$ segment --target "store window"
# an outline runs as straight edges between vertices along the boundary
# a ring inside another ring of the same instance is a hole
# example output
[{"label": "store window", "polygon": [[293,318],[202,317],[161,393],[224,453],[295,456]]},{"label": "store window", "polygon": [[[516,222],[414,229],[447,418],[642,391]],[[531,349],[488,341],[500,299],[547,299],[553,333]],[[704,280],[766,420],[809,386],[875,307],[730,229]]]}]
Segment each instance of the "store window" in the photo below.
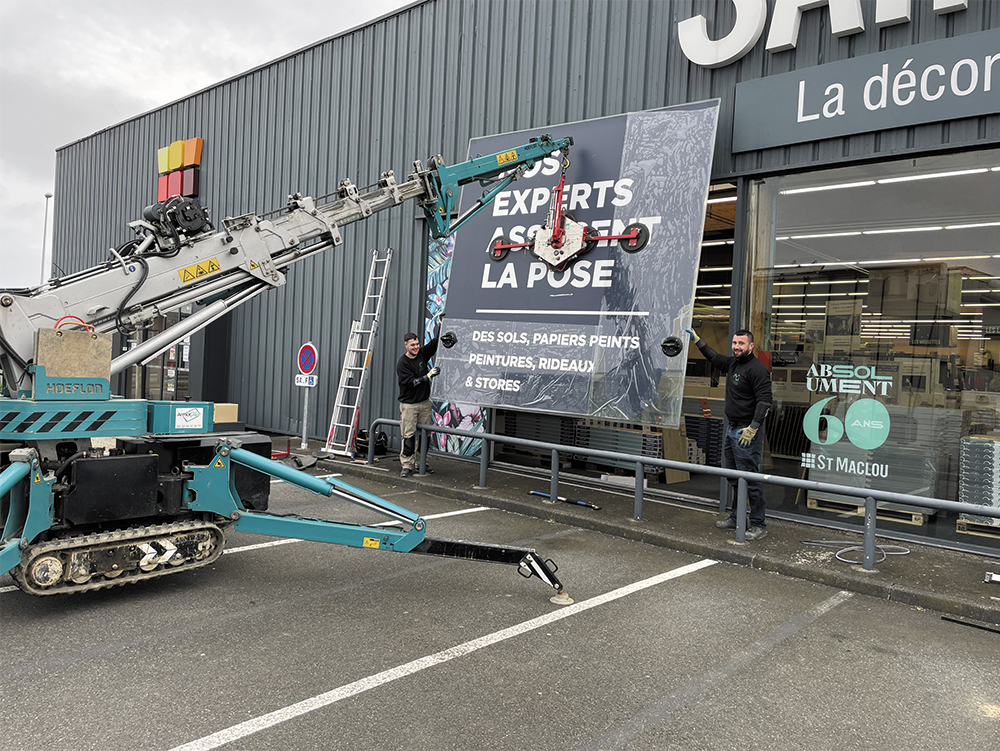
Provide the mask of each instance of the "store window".
[{"label": "store window", "polygon": [[[190,337],[185,337],[156,356],[145,365],[137,364],[128,369],[124,386],[126,398],[136,398],[154,400],[184,400],[189,399]],[[191,305],[185,305],[182,309],[157,318],[148,327],[131,333],[126,340],[125,350],[131,349],[163,332],[191,314]]]},{"label": "store window", "polygon": [[[1000,149],[927,157],[764,179],[754,183],[748,234],[751,250],[750,323],[761,349],[771,361],[775,404],[768,423],[768,457],[776,474],[852,486],[1000,506],[1000,194]],[[889,504],[880,508],[880,526],[980,545],[1000,546],[999,520]],[[848,496],[771,488],[768,506],[825,518],[858,517],[858,501]]]}]

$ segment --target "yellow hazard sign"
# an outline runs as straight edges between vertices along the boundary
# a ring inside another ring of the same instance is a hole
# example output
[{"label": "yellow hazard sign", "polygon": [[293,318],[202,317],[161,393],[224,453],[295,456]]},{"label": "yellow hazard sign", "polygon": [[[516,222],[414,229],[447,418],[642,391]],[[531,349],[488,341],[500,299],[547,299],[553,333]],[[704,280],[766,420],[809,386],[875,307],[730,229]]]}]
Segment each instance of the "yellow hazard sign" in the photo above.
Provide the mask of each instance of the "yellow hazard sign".
[{"label": "yellow hazard sign", "polygon": [[509,163],[515,162],[517,159],[517,150],[513,150],[502,153],[496,155],[498,165],[502,166]]},{"label": "yellow hazard sign", "polygon": [[378,538],[374,538],[365,537],[363,540],[363,547],[370,548],[378,549],[380,546],[380,542]]},{"label": "yellow hazard sign", "polygon": [[33,482],[36,484],[41,482],[42,478],[40,472],[36,472]]},{"label": "yellow hazard sign", "polygon": [[179,275],[183,284],[191,283],[208,275],[221,271],[221,267],[217,259],[214,257],[178,270]]},{"label": "yellow hazard sign", "polygon": [[225,468],[225,465],[226,466],[221,457],[218,457],[216,461],[213,465],[213,468]]},{"label": "yellow hazard sign", "polygon": [[254,270],[258,268],[258,264],[252,260],[250,260],[249,265],[250,270]]}]

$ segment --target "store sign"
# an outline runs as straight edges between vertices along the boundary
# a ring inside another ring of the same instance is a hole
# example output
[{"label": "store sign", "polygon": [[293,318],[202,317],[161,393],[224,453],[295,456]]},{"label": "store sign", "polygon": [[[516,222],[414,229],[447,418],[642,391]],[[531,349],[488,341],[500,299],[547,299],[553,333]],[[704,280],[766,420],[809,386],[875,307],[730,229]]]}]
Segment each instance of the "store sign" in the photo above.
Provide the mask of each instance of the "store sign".
[{"label": "store sign", "polygon": [[733,152],[740,152],[933,122],[995,114],[1000,100],[1000,28],[846,60],[737,84],[734,118]]},{"label": "store sign", "polygon": [[[712,101],[549,127],[546,132],[575,138],[566,171],[565,208],[576,220],[607,234],[621,234],[627,224],[642,222],[651,232],[648,245],[638,253],[623,252],[617,241],[604,241],[563,271],[555,271],[524,248],[497,262],[486,252],[492,239],[501,235],[525,242],[545,223],[551,196],[563,170],[559,159],[547,158],[498,195],[492,205],[472,218],[456,235],[447,294],[445,329],[456,332],[460,344],[435,356],[442,373],[435,381],[435,392],[453,403],[503,407],[677,426],[680,420],[686,357],[665,358],[659,345],[665,336],[678,335],[691,316],[719,105]],[[536,134],[522,132],[476,139],[470,143],[470,155],[500,153]],[[462,194],[463,211],[479,198],[481,190],[469,185]]]},{"label": "store sign", "polygon": [[[760,40],[767,18],[767,0],[731,0],[736,12],[734,28],[722,38],[715,40],[708,38],[707,19],[700,14],[680,22],[677,27],[679,43],[684,54],[692,62],[703,67],[716,68],[732,64],[747,54]],[[865,32],[865,26],[860,0],[776,0],[766,45],[767,52],[774,53],[796,48],[803,11],[827,6],[830,32],[838,38]],[[875,25],[881,28],[910,22],[912,0],[877,0],[875,10]],[[968,0],[933,0],[935,12],[940,16],[967,9]]]}]

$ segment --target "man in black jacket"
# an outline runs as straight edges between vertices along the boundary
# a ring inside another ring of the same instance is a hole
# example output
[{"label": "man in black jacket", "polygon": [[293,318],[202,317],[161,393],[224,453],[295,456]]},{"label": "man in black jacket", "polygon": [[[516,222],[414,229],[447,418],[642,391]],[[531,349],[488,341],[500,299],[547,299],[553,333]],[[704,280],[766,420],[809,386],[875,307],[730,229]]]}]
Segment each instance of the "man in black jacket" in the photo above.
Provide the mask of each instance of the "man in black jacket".
[{"label": "man in black jacket", "polygon": [[[405,352],[398,360],[396,368],[399,386],[399,396],[402,443],[400,457],[401,477],[409,477],[418,470],[418,455],[416,443],[417,424],[431,424],[433,417],[430,397],[431,385],[430,381],[440,372],[438,367],[428,368],[428,361],[436,354],[438,343],[437,337],[421,348],[417,334],[411,332],[404,335]],[[434,471],[427,466],[426,473],[430,474]]]},{"label": "man in black jacket", "polygon": [[[753,334],[744,328],[734,333],[731,344],[733,357],[720,355],[705,343],[691,328],[687,332],[702,353],[715,367],[726,374],[725,412],[728,422],[723,448],[723,467],[748,472],[758,472],[764,441],[764,422],[772,403],[772,393],[770,375],[766,367],[753,355],[754,341]],[[762,484],[758,482],[748,482],[749,526],[745,538],[750,541],[761,539],[766,534],[765,503]],[[734,499],[730,517],[716,522],[716,526],[722,529],[736,529],[736,503]],[[730,484],[735,490],[738,481],[730,478]]]}]

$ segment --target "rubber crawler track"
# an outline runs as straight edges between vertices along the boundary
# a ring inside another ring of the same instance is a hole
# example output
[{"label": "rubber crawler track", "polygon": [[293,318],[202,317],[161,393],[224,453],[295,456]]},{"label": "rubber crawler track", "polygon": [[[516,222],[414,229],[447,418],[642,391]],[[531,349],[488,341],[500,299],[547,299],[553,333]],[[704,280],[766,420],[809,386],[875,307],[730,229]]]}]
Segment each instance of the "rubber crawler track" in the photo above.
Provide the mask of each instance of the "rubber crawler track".
[{"label": "rubber crawler track", "polygon": [[[31,595],[42,596],[90,591],[121,586],[202,567],[219,559],[225,545],[225,538],[222,528],[212,522],[198,521],[185,521],[160,525],[154,525],[73,537],[64,537],[29,546],[22,557],[22,564],[11,570],[11,575],[18,588]],[[24,579],[23,572],[35,558],[48,553],[78,549],[118,542],[139,542],[197,530],[208,530],[217,536],[217,543],[209,554],[203,560],[188,561],[178,566],[160,564],[155,570],[147,572],[139,570],[127,571],[114,578],[100,577],[82,584],[64,580],[50,587],[41,588],[32,585]]]}]

